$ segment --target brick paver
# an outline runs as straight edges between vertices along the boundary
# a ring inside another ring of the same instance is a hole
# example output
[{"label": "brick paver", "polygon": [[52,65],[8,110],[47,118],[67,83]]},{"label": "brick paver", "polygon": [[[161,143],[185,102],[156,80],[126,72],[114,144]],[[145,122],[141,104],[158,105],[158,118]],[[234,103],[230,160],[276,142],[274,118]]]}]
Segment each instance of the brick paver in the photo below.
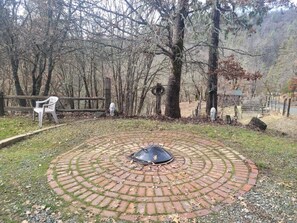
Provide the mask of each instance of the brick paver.
[{"label": "brick paver", "polygon": [[[170,219],[172,215],[178,214],[182,217],[191,218],[205,215],[217,210],[235,201],[237,196],[247,192],[256,184],[258,169],[252,161],[246,159],[236,151],[221,144],[204,139],[196,135],[178,132],[163,131],[161,132],[134,132],[95,137],[86,141],[83,145],[57,157],[53,160],[47,173],[48,182],[54,191],[65,200],[73,204],[77,202],[96,215],[130,221],[159,221],[163,219]],[[168,164],[160,165],[142,165],[131,161],[128,156],[149,144],[157,144],[162,146],[173,154],[174,160]]]}]

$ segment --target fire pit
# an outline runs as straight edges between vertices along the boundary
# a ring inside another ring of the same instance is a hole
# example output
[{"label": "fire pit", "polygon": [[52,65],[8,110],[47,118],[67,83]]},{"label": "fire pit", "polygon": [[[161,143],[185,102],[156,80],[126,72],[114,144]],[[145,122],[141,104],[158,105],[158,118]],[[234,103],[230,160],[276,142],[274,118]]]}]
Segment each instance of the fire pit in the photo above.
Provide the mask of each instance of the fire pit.
[{"label": "fire pit", "polygon": [[145,165],[152,164],[166,164],[172,161],[173,161],[174,158],[171,153],[167,151],[162,147],[158,145],[150,145],[146,147],[131,155],[130,158],[135,161]]},{"label": "fire pit", "polygon": [[177,215],[185,222],[221,209],[225,205],[235,202],[237,196],[241,196],[252,188],[256,183],[258,172],[257,168],[253,162],[245,158],[237,152],[221,143],[207,140],[195,134],[169,131],[149,132],[135,131],[108,135],[98,136],[93,137],[74,149],[60,155],[51,162],[47,177],[50,186],[62,199],[73,204],[72,208],[85,208],[95,215],[104,218],[112,218],[116,221],[143,222],[153,221],[158,222],[172,222],[172,216]]}]

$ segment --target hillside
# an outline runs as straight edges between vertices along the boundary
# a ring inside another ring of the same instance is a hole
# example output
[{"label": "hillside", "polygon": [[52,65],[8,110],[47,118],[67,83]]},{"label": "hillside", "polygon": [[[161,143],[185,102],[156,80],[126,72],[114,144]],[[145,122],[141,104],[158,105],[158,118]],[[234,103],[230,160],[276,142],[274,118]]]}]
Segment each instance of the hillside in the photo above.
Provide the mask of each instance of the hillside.
[{"label": "hillside", "polygon": [[[266,91],[286,91],[287,87],[287,79],[297,74],[297,11],[291,10],[286,11],[275,11],[270,13],[265,17],[263,22],[260,27],[256,27],[254,34],[240,32],[236,36],[232,35],[223,40],[223,44],[227,47],[244,50],[256,56],[236,55],[238,59],[242,64],[244,68],[251,72],[260,70],[264,75],[264,77],[261,82],[261,87]],[[226,53],[230,54],[230,52],[226,52]]]}]

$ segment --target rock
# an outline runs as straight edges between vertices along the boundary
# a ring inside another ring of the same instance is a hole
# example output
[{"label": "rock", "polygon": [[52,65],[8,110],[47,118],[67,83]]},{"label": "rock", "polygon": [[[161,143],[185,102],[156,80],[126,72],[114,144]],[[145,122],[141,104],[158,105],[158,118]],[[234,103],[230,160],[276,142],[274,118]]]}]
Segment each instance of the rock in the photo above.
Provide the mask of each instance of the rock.
[{"label": "rock", "polygon": [[106,116],[105,112],[96,112],[95,115],[96,118],[105,117],[106,117]]},{"label": "rock", "polygon": [[249,123],[248,126],[253,127],[251,128],[255,128],[265,131],[267,127],[267,124],[266,124],[261,120],[259,118],[253,117]]},{"label": "rock", "polygon": [[232,124],[232,120],[230,115],[226,115],[225,118],[225,122],[228,124]]}]

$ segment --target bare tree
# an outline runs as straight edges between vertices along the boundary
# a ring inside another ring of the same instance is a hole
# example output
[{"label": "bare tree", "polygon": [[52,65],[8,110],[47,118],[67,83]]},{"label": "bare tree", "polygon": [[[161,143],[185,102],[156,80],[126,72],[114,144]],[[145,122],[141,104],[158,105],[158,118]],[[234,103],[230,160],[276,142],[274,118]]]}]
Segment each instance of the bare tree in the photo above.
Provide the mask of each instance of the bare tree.
[{"label": "bare tree", "polygon": [[[57,60],[65,50],[65,44],[71,25],[73,15],[77,9],[73,7],[72,0],[67,1],[53,0],[28,1],[0,0],[0,43],[5,50],[10,62],[12,76],[14,80],[15,91],[17,95],[21,95],[28,94],[30,90],[32,95],[39,95],[43,84],[43,91],[43,95],[49,94],[55,64]],[[26,101],[21,99],[18,103],[22,106],[26,106]]]},{"label": "bare tree", "polygon": [[[165,115],[174,118],[179,118],[180,114],[179,101],[181,78],[183,64],[184,48],[185,23],[189,13],[189,0],[167,1],[160,1],[156,0],[150,1],[144,1],[134,0],[132,1],[124,0],[124,4],[120,10],[118,3],[111,1],[106,1],[101,4],[93,4],[89,2],[96,10],[87,13],[100,23],[101,28],[106,30],[106,35],[112,35],[113,38],[119,38],[126,41],[125,45],[132,41],[134,45],[139,43],[138,48],[143,52],[155,55],[162,54],[166,56],[171,62],[170,66],[171,70],[168,80]],[[125,90],[127,94],[126,107],[130,107],[131,96],[131,84],[128,83]],[[130,75],[134,75],[133,67],[129,67],[127,71]],[[117,30],[115,34],[115,29]]]},{"label": "bare tree", "polygon": [[[128,0],[118,1],[106,0],[98,2],[89,0],[0,0],[0,53],[4,60],[14,82],[15,90],[17,94],[47,95],[52,92],[58,92],[68,95],[76,95],[97,96],[100,91],[100,83],[104,75],[112,77],[118,110],[128,115],[140,114],[151,86],[161,77],[160,73],[165,74],[167,81],[165,111],[165,115],[174,118],[179,118],[181,114],[179,106],[181,90],[182,74],[188,72],[187,66],[194,64],[208,69],[208,71],[190,73],[192,82],[201,81],[204,72],[208,83],[207,109],[216,105],[217,77],[216,73],[219,56],[219,50],[228,50],[219,43],[220,32],[236,33],[243,28],[252,32],[254,24],[259,24],[264,15],[272,4],[284,4],[284,0],[254,0],[250,1],[242,0],[210,0],[206,1],[182,0],[171,1],[167,0]],[[202,83],[193,83],[196,93],[201,95]],[[209,47],[209,58],[207,62],[203,60],[205,47]],[[209,41],[206,41],[205,31],[209,31]],[[25,101],[21,100],[20,104],[25,106]],[[199,79],[193,76],[199,74]]]},{"label": "bare tree", "polygon": [[[26,14],[24,20],[19,16],[20,6],[20,2],[15,0],[8,1],[0,1],[0,39],[1,43],[6,51],[6,53],[9,59],[12,72],[12,76],[14,81],[15,90],[17,95],[24,95],[24,92],[22,88],[21,83],[19,76],[19,72],[20,58],[23,52],[21,44],[21,32],[24,25],[26,21]],[[26,101],[22,99],[18,101],[20,106],[26,106]]]}]

